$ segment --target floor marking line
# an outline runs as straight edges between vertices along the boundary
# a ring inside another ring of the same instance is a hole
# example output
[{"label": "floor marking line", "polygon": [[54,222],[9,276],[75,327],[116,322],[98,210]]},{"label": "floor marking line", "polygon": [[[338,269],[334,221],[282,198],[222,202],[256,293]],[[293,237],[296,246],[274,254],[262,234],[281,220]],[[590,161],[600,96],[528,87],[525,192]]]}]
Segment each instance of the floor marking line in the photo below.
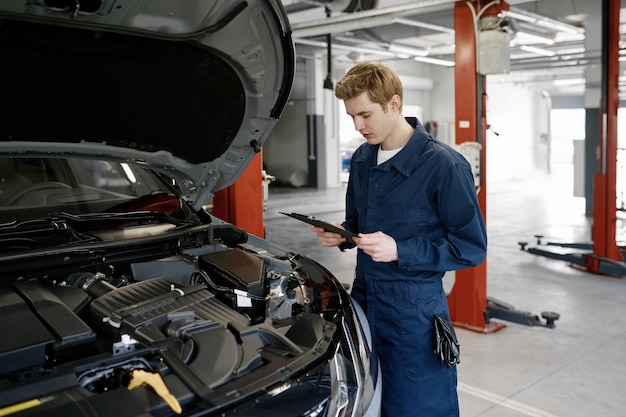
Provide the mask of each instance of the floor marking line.
[{"label": "floor marking line", "polygon": [[459,382],[458,385],[458,389],[463,392],[513,410],[514,410],[531,417],[559,417],[556,415],[507,398],[488,391],[483,390],[465,383]]}]

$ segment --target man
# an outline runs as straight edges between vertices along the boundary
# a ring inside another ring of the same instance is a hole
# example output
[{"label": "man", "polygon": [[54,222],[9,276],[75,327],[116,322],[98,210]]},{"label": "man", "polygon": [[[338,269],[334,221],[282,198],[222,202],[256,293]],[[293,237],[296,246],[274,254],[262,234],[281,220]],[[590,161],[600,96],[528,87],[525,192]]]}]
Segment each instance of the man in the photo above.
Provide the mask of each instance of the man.
[{"label": "man", "polygon": [[[403,88],[398,75],[390,68],[379,63],[364,62],[354,65],[336,85],[335,96],[344,102],[346,111],[352,118],[356,128],[366,140],[353,154],[346,197],[346,219],[340,226],[359,235],[353,240],[358,249],[356,271],[352,294],[366,312],[372,329],[373,347],[381,363],[383,382],[383,415],[387,417],[459,417],[456,365],[449,367],[440,361],[433,351],[433,318],[436,314],[449,320],[447,298],[441,281],[446,271],[472,267],[482,262],[486,254],[487,239],[484,222],[477,199],[470,164],[461,154],[428,134],[415,118],[405,118],[402,113]],[[313,227],[321,243],[326,247],[338,246],[343,250],[354,246],[339,234]]]}]

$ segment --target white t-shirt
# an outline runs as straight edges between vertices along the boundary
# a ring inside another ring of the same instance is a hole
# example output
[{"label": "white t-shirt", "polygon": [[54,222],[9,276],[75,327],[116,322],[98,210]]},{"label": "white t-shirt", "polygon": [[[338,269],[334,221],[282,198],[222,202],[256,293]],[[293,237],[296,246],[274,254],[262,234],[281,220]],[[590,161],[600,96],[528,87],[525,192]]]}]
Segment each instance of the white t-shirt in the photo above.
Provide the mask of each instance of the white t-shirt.
[{"label": "white t-shirt", "polygon": [[398,153],[403,147],[397,149],[391,150],[384,150],[383,151],[381,147],[379,147],[377,157],[377,164],[379,165],[385,162],[390,159]]}]

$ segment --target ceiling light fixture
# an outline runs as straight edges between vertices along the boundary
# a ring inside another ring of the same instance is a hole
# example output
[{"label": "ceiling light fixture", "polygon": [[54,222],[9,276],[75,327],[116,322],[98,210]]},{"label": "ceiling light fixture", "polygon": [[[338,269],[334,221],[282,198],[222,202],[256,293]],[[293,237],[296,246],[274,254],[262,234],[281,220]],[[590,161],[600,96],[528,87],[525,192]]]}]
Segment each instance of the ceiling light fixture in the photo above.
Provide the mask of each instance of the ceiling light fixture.
[{"label": "ceiling light fixture", "polygon": [[536,23],[539,25],[551,29],[567,33],[574,35],[581,35],[585,32],[583,28],[581,28],[550,19],[541,19]]},{"label": "ceiling light fixture", "polygon": [[522,40],[530,41],[538,43],[542,43],[548,45],[553,45],[555,42],[554,38],[551,38],[547,36],[528,32],[524,31],[518,31],[515,35],[513,42],[520,44],[522,42],[516,41],[516,38],[520,38]]},{"label": "ceiling light fixture", "polygon": [[528,14],[511,10],[507,10],[509,11],[502,11],[501,13],[505,15],[514,19],[524,21],[530,23],[536,23],[537,19],[535,16]]},{"label": "ceiling light fixture", "polygon": [[553,51],[548,50],[540,48],[530,46],[526,45],[523,45],[519,48],[527,52],[535,53],[541,55],[551,57],[557,54]]},{"label": "ceiling light fixture", "polygon": [[402,18],[394,18],[393,22],[399,24],[408,26],[424,28],[433,30],[438,32],[454,34],[455,33],[455,29],[437,25],[416,21],[410,19]]},{"label": "ceiling light fixture", "polygon": [[585,48],[581,46],[582,47],[573,47],[559,48],[556,52],[560,55],[567,55],[584,54],[585,52]]},{"label": "ceiling light fixture", "polygon": [[413,58],[413,60],[421,62],[433,64],[442,66],[451,67],[455,66],[455,62],[453,61],[445,60],[436,58],[428,57],[421,57],[417,56]]},{"label": "ceiling light fixture", "polygon": [[421,56],[421,57],[426,56],[429,54],[428,50],[415,48],[413,47],[396,44],[391,43],[388,47],[388,50],[400,54],[408,55],[408,57]]},{"label": "ceiling light fixture", "polygon": [[518,20],[544,27],[550,29],[577,35],[582,35],[586,31],[582,28],[540,15],[528,12],[521,9],[512,9],[507,11],[501,11],[502,15]]}]

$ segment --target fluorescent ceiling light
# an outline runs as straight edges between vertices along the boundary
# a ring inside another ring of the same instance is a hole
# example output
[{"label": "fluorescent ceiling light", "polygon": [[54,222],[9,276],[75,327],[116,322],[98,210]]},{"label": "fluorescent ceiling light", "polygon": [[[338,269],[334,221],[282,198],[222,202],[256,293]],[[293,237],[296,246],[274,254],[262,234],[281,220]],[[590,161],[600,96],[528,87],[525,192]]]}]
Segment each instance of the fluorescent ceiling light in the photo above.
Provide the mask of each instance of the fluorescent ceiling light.
[{"label": "fluorescent ceiling light", "polygon": [[526,15],[525,13],[510,10],[506,11],[501,12],[509,17],[513,18],[514,19],[524,21],[530,23],[536,23],[537,19],[537,18],[531,15]]},{"label": "fluorescent ceiling light", "polygon": [[556,52],[560,55],[568,55],[581,54],[585,52],[585,48],[583,47],[571,47],[569,48],[559,48]]},{"label": "fluorescent ceiling light", "polygon": [[429,57],[421,57],[417,56],[413,58],[413,60],[421,62],[433,64],[442,66],[451,67],[455,65],[455,62],[453,61],[446,60]]},{"label": "fluorescent ceiling light", "polygon": [[540,48],[524,45],[523,45],[519,48],[525,51],[534,53],[545,56],[551,57],[557,54],[555,52]]},{"label": "fluorescent ceiling light", "polygon": [[577,26],[570,25],[563,23],[550,19],[551,20],[545,19],[541,19],[537,21],[538,25],[551,29],[572,34],[580,35],[584,33],[584,29],[576,27]]},{"label": "fluorescent ceiling light", "polygon": [[[551,38],[547,36],[523,31],[518,31],[515,35],[517,39],[518,37],[524,40],[551,45],[553,45],[555,42],[554,38]],[[514,39],[513,41],[515,41],[515,37]]]},{"label": "fluorescent ceiling light", "polygon": [[426,23],[404,18],[394,18],[393,22],[399,24],[408,26],[425,28],[444,33],[455,34],[455,29],[446,27],[443,26]]},{"label": "fluorescent ceiling light", "polygon": [[429,52],[426,50],[392,43],[389,45],[388,50],[392,52],[395,52],[399,54],[408,55],[408,57],[419,56],[427,56]]},{"label": "fluorescent ceiling light", "polygon": [[584,34],[585,30],[582,28],[540,15],[532,13],[519,9],[513,9],[515,10],[501,11],[502,14],[511,18],[529,23],[544,27],[553,30],[555,30],[577,35]]}]

